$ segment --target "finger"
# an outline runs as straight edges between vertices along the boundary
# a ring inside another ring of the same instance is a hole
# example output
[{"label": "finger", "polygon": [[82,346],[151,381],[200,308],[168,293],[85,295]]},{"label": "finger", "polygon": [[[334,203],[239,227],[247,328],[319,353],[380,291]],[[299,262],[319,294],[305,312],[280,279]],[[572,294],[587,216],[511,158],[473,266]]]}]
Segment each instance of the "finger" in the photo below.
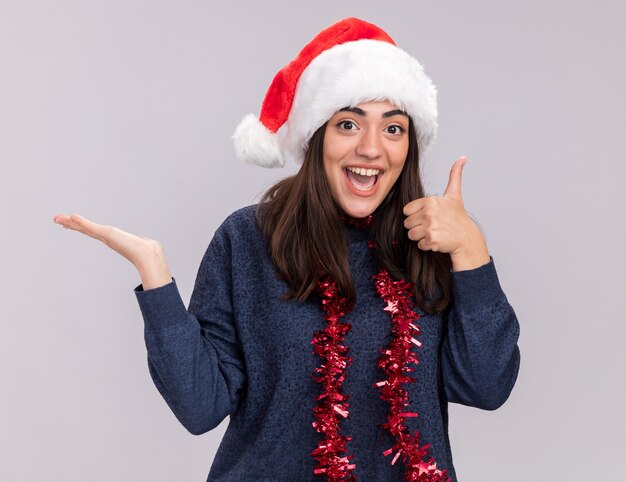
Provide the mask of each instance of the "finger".
[{"label": "finger", "polygon": [[427,203],[431,201],[431,199],[428,199],[434,196],[426,196],[421,198],[416,199],[406,204],[403,209],[403,213],[405,216],[409,216],[418,212],[425,207]]},{"label": "finger", "polygon": [[449,180],[448,184],[444,192],[443,196],[455,199],[462,201],[462,194],[461,190],[462,178],[462,171],[464,166],[467,161],[467,156],[462,156],[456,160],[452,167],[450,171]]},{"label": "finger", "polygon": [[54,222],[61,225],[65,228],[70,228],[70,229],[75,226],[72,220],[70,220],[70,217],[66,215],[58,214],[60,215],[56,215],[53,219]]},{"label": "finger", "polygon": [[110,227],[101,225],[91,221],[77,214],[72,214],[68,216],[60,215],[55,217],[55,222],[61,224],[65,227],[82,233],[99,240],[103,241],[103,238],[106,237],[107,232],[110,231]]},{"label": "finger", "polygon": [[406,217],[403,223],[405,229],[409,230],[417,226],[425,224],[425,217],[422,213],[425,211],[423,209],[407,217]]},{"label": "finger", "polygon": [[425,238],[426,234],[426,228],[422,225],[418,225],[408,230],[407,235],[408,236],[410,240],[418,242]]},{"label": "finger", "polygon": [[429,230],[425,226],[421,225],[412,229],[408,232],[408,238],[415,242],[419,249],[426,251],[437,251],[435,244],[433,242],[432,236]]}]

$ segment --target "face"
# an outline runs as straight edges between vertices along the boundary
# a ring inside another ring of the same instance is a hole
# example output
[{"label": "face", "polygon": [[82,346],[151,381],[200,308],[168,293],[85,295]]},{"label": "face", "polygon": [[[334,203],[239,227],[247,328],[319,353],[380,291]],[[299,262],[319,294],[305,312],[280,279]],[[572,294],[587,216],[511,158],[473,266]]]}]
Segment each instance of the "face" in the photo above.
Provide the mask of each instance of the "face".
[{"label": "face", "polygon": [[327,123],[323,146],[323,156],[324,168],[334,202],[347,214],[356,218],[362,218],[372,214],[385,198],[399,177],[407,156],[409,144],[408,136],[409,118],[399,108],[387,101],[360,103],[354,108],[344,109],[335,113]]}]

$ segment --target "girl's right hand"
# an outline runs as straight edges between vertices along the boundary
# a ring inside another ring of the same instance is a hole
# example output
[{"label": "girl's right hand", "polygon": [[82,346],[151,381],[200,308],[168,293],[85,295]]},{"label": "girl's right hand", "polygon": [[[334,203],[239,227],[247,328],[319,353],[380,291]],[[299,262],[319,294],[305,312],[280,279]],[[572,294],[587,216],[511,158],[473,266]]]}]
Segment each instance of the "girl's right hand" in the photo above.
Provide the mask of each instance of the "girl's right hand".
[{"label": "girl's right hand", "polygon": [[170,283],[172,279],[165,257],[162,245],[158,241],[126,232],[113,226],[97,224],[77,214],[66,215],[58,214],[52,220],[67,229],[71,229],[82,233],[102,242],[131,262],[140,273],[144,290],[155,288]]}]

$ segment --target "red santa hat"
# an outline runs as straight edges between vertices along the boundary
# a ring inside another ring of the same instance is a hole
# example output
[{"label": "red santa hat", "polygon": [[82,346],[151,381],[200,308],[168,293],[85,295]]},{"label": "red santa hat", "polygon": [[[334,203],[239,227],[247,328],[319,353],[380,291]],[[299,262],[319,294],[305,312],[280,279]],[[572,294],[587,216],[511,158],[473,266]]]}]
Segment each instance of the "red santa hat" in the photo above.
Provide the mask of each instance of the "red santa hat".
[{"label": "red santa hat", "polygon": [[368,101],[387,100],[402,109],[412,118],[420,153],[424,153],[436,137],[437,125],[437,93],[436,88],[418,61],[397,46],[387,33],[375,25],[356,18],[346,18],[319,32],[299,53],[294,59],[276,74],[265,96],[259,118],[250,113],[241,120],[233,135],[236,154],[240,160],[265,167],[283,167],[285,160],[301,164],[310,139],[315,132],[340,109]]}]

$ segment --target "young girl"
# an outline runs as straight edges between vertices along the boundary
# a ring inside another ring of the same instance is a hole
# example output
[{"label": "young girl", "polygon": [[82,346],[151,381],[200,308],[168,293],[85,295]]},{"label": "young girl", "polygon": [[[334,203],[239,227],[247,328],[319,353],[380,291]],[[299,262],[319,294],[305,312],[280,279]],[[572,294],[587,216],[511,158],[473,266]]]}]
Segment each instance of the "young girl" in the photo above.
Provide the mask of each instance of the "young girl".
[{"label": "young girl", "polygon": [[230,421],[207,478],[216,481],[299,481],[312,480],[439,481],[456,480],[448,433],[447,404],[453,402],[493,411],[507,401],[519,369],[518,320],[499,283],[494,263],[480,230],[465,211],[461,193],[461,173],[465,158],[455,161],[444,196],[424,196],[419,160],[435,138],[437,126],[436,89],[417,61],[401,49],[378,26],[350,17],[323,30],[275,77],[265,97],[260,116],[247,115],[234,133],[238,158],[265,166],[281,166],[286,159],[302,164],[298,173],[273,185],[258,204],[235,211],[217,230],[202,260],[188,309],[183,303],[159,242],[94,223],[78,215],[54,217],[56,222],[103,241],[137,266],[142,283],[134,289],[145,323],[145,337],[152,380],[180,422],[193,434],[207,433],[229,415]]}]

